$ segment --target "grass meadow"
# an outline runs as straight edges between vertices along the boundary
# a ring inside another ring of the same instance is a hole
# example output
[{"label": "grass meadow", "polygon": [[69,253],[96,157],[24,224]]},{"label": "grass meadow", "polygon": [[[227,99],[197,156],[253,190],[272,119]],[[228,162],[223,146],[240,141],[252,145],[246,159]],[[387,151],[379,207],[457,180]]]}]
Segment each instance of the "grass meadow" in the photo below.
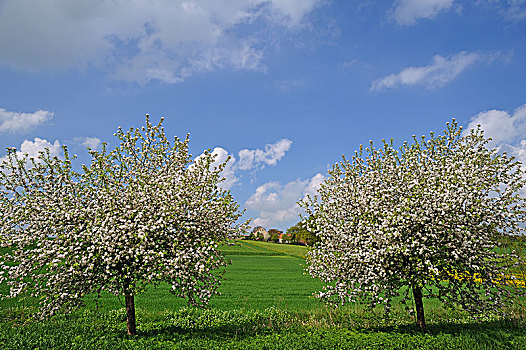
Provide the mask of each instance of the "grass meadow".
[{"label": "grass meadow", "polygon": [[220,289],[221,295],[213,297],[207,309],[188,308],[185,301],[172,296],[167,285],[149,289],[145,294],[136,297],[138,335],[134,337],[126,335],[126,319],[122,298],[104,294],[98,309],[92,300],[87,300],[88,307],[69,315],[60,315],[45,321],[34,320],[29,315],[33,307],[31,301],[9,300],[0,301],[0,349],[245,349],[526,349],[526,326],[522,312],[506,317],[487,315],[476,320],[460,311],[444,310],[438,302],[426,299],[425,309],[428,328],[426,334],[418,331],[411,316],[398,305],[387,318],[381,310],[367,310],[357,305],[348,305],[339,309],[330,309],[311,296],[322,284],[302,272],[307,247],[240,240],[235,246],[223,246],[223,252],[232,263],[226,269]]}]

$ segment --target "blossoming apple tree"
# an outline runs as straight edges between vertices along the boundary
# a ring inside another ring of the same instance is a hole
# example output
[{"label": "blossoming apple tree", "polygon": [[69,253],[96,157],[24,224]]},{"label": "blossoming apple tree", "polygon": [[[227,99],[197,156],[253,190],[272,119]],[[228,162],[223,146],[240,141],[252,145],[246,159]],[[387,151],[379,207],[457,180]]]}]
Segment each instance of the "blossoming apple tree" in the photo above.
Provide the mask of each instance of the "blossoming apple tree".
[{"label": "blossoming apple tree", "polygon": [[498,253],[499,238],[511,234],[524,234],[521,225],[525,218],[525,204],[520,192],[525,184],[524,175],[519,162],[486,146],[488,141],[479,127],[463,137],[461,128],[453,119],[442,135],[418,138],[413,136],[413,143],[405,143],[397,150],[391,142],[383,141],[383,148],[376,149],[372,143],[365,150],[361,147],[350,160],[346,158],[334,165],[327,180],[320,186],[318,198],[304,200],[301,204],[306,208],[309,228],[317,234],[322,241],[308,254],[308,272],[327,284],[317,295],[330,303],[361,302],[374,306],[382,304],[389,310],[394,298],[400,297],[405,304],[413,297],[419,328],[425,329],[423,298],[437,297],[446,306],[461,307],[474,314],[490,310],[496,311],[520,290],[516,277],[509,269],[510,265],[519,263],[519,256]]},{"label": "blossoming apple tree", "polygon": [[125,298],[129,334],[136,334],[134,296],[144,291],[148,285],[166,282],[172,286],[172,294],[188,299],[190,304],[200,306],[206,304],[217,289],[221,275],[215,270],[227,264],[218,250],[218,244],[237,234],[244,226],[236,223],[241,213],[230,192],[220,189],[221,174],[224,164],[213,168],[214,157],[208,151],[193,161],[188,152],[189,137],[182,141],[176,137],[172,144],[166,137],[162,124],[152,125],[147,115],[145,127],[124,132],[119,128],[116,135],[121,144],[109,152],[105,143],[100,151],[90,150],[92,160],[89,166],[82,165],[82,172],[75,171],[67,147],[63,148],[63,158],[51,157],[49,151],[41,152],[37,160],[21,156],[13,149],[8,149],[6,160],[1,166],[0,179],[0,243],[5,248],[0,259],[0,283],[6,281],[10,287],[8,297],[27,295],[39,298],[41,317],[51,316],[59,310],[70,311],[83,305],[85,295],[105,291]]}]

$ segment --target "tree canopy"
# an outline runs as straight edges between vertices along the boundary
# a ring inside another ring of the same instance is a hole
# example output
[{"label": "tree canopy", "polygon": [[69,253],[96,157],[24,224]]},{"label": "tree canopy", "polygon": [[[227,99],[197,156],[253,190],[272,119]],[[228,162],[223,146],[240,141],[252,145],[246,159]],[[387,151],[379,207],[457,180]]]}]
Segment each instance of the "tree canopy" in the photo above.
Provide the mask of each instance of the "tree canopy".
[{"label": "tree canopy", "polygon": [[286,230],[286,233],[289,235],[290,239],[296,242],[305,244],[311,246],[316,243],[319,239],[314,232],[310,231],[305,227],[307,226],[304,222],[300,221]]},{"label": "tree canopy", "polygon": [[318,190],[319,198],[301,201],[309,216],[306,224],[321,240],[308,255],[308,272],[327,284],[317,295],[333,305],[356,300],[373,306],[383,304],[388,310],[394,298],[400,296],[405,304],[413,297],[419,328],[426,329],[422,299],[436,297],[446,306],[459,306],[475,315],[490,310],[495,311],[514,298],[510,287],[520,287],[509,266],[520,263],[518,255],[500,253],[496,248],[506,235],[522,235],[525,216],[525,204],[521,192],[525,184],[524,173],[519,162],[495,149],[487,149],[488,142],[479,126],[462,137],[462,128],[453,120],[440,136],[431,132],[430,137],[413,138],[412,143],[406,142],[397,150],[391,142],[383,141],[382,148],[375,148],[372,142],[365,150],[361,147],[350,159],[345,157],[329,171],[329,176]]},{"label": "tree canopy", "polygon": [[227,264],[218,249],[218,244],[239,233],[244,227],[236,223],[241,214],[230,192],[220,188],[222,165],[213,168],[214,156],[208,151],[194,160],[188,152],[189,138],[181,140],[176,137],[172,143],[166,138],[161,119],[158,125],[152,125],[147,115],[145,126],[124,132],[119,128],[115,134],[120,144],[109,152],[105,143],[100,151],[90,150],[92,160],[89,166],[82,165],[82,172],[75,171],[68,150],[64,147],[62,157],[51,157],[48,149],[41,153],[37,159],[19,156],[15,149],[8,149],[6,159],[0,167],[0,244],[7,248],[0,258],[0,283],[7,282],[10,287],[8,297],[27,295],[39,298],[41,317],[53,315],[60,310],[68,311],[84,305],[84,298],[87,294],[106,292],[125,297],[128,314],[128,333],[135,334],[134,295],[143,292],[149,284],[170,283],[174,295],[186,298],[191,305],[205,305],[216,290],[221,276],[215,270]]}]

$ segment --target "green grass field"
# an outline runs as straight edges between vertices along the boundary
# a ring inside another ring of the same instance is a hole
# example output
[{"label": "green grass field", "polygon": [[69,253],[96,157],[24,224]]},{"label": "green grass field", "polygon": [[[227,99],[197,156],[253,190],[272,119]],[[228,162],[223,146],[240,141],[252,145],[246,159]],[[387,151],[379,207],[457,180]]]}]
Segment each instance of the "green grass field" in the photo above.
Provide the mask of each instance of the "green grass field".
[{"label": "green grass field", "polygon": [[[243,241],[234,246],[225,246],[221,249],[231,263],[227,268],[219,290],[221,294],[213,297],[210,303],[211,308],[226,310],[231,310],[243,308],[261,310],[272,307],[289,310],[307,311],[317,308],[325,308],[318,300],[312,297],[312,293],[321,287],[321,282],[303,274],[304,259],[284,253],[289,250],[299,255],[306,252],[307,247],[293,246],[294,250],[284,245],[260,242],[247,242]],[[170,286],[162,285],[156,288],[150,288],[147,293],[136,297],[136,307],[153,311],[176,310],[186,306],[186,301],[169,294]],[[117,309],[122,307],[121,302],[114,296],[107,295],[99,302],[104,309]]]},{"label": "green grass field", "polygon": [[43,321],[34,321],[26,315],[31,302],[20,303],[16,300],[0,300],[0,349],[7,349],[89,349],[345,349],[516,349],[526,349],[526,332],[524,319],[505,319],[489,315],[476,321],[460,311],[445,311],[436,301],[426,301],[426,317],[429,332],[423,334],[416,330],[413,319],[401,307],[395,307],[390,317],[386,318],[381,310],[370,311],[355,305],[349,305],[337,310],[330,310],[310,295],[321,287],[321,282],[304,275],[303,266],[307,247],[251,241],[238,241],[236,245],[226,245],[220,249],[232,263],[226,269],[220,288],[221,295],[213,297],[207,310],[188,308],[185,301],[170,294],[168,285],[151,288],[144,294],[136,297],[138,336],[132,337],[126,335],[125,313],[121,299],[105,294],[100,303],[102,307],[97,310],[93,302],[88,301],[88,307],[71,315],[59,316]]}]

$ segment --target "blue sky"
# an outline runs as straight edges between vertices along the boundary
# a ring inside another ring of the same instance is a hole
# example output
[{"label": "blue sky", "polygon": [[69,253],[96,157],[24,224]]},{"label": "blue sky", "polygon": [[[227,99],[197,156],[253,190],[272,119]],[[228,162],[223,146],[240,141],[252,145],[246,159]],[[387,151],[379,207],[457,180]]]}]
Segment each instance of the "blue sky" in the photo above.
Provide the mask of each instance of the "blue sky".
[{"label": "blue sky", "polygon": [[298,221],[297,200],[315,192],[331,164],[339,161],[342,154],[350,154],[361,144],[393,138],[400,141],[441,129],[454,117],[466,128],[481,123],[495,145],[526,161],[526,0],[417,0],[367,1],[301,0],[0,0],[0,148],[13,147],[33,155],[46,145],[55,153],[65,143],[82,163],[88,161],[86,146],[97,148],[102,140],[111,144],[117,127],[142,126],[146,112],[156,121],[164,115],[167,134],[181,136],[191,133],[190,151],[197,157],[206,148],[214,149],[220,160],[230,154],[233,158],[225,172],[226,183],[254,225],[284,229]]}]

